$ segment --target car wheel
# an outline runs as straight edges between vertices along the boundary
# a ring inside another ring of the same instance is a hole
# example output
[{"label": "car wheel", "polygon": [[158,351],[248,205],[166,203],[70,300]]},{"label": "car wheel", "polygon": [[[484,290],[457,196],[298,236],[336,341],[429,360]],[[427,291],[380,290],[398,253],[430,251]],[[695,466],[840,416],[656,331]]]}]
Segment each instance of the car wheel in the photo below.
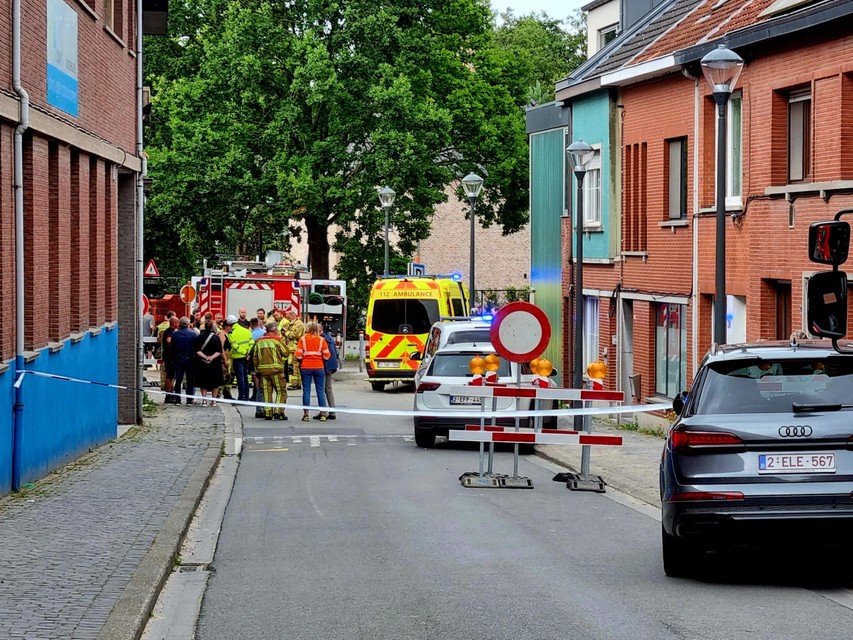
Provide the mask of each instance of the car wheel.
[{"label": "car wheel", "polygon": [[689,577],[695,568],[696,553],[692,546],[676,536],[668,534],[665,530],[662,524],[661,529],[662,554],[664,573],[670,577]]},{"label": "car wheel", "polygon": [[371,386],[372,390],[380,392],[384,390],[386,382],[371,382]]},{"label": "car wheel", "polygon": [[436,435],[433,430],[421,429],[416,428],[414,432],[415,442],[418,447],[425,448],[431,448],[435,447]]}]

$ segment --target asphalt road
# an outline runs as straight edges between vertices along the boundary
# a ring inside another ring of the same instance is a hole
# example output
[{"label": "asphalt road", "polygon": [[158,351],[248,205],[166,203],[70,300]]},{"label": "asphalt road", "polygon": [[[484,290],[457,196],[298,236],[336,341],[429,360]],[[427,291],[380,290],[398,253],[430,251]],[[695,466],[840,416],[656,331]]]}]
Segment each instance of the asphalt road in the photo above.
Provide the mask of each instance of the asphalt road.
[{"label": "asphalt road", "polygon": [[[552,480],[555,468],[534,456],[521,456],[519,472],[533,481],[534,490],[462,488],[458,477],[478,467],[477,446],[443,443],[431,451],[414,446],[410,418],[339,414],[337,422],[297,422],[294,410],[286,423],[257,420],[244,412],[244,451],[224,521],[197,629],[198,640],[457,638],[461,639],[672,638],[850,638],[853,602],[832,558],[799,558],[791,554],[714,557],[700,580],[666,579],[661,570],[658,520],[613,494],[574,493]],[[404,386],[377,394],[356,376],[336,386],[339,406],[410,409],[411,391]],[[495,471],[512,471],[512,453],[498,452]],[[795,550],[804,541],[792,541],[786,549]]]}]

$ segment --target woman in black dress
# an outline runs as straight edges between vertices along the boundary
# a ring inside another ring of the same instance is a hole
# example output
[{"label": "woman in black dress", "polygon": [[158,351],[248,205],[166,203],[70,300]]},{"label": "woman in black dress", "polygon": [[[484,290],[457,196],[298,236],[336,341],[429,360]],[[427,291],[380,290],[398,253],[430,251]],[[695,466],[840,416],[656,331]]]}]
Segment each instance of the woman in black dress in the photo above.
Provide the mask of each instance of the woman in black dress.
[{"label": "woman in black dress", "polygon": [[[201,391],[201,396],[218,397],[219,389],[223,384],[223,378],[221,358],[223,357],[222,348],[222,342],[213,331],[213,321],[207,320],[195,343],[196,349],[195,384]],[[215,405],[215,401],[212,399],[208,401],[202,401],[202,405]]]}]

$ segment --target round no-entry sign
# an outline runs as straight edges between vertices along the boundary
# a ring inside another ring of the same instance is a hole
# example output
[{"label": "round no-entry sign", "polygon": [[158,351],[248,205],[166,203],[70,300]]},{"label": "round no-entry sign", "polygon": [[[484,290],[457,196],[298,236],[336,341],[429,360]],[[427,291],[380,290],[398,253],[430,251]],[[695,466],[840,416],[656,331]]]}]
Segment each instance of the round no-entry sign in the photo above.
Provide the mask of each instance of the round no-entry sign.
[{"label": "round no-entry sign", "polygon": [[526,362],[540,356],[546,348],[551,336],[550,322],[542,310],[534,305],[526,302],[513,302],[499,309],[495,315],[490,332],[490,339],[498,355],[513,362]]},{"label": "round no-entry sign", "polygon": [[182,287],[180,291],[180,297],[183,302],[188,304],[192,302],[195,298],[196,292],[193,286],[187,284]]},{"label": "round no-entry sign", "polygon": [[142,297],[142,314],[143,316],[147,314],[149,312],[150,306],[149,300],[147,296],[143,294]]}]

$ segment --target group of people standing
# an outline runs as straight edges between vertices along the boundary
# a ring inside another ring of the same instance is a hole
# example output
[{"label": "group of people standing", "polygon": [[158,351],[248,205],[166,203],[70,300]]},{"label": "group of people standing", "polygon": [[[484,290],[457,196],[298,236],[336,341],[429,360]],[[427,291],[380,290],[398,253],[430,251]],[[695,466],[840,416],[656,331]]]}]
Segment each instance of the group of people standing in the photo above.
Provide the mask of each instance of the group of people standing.
[{"label": "group of people standing", "polygon": [[[287,390],[302,389],[302,405],[310,406],[312,381],[321,411],[314,417],[319,420],[336,419],[336,414],[327,410],[334,407],[333,376],[338,368],[337,339],[318,322],[303,323],[294,309],[257,310],[255,317],[249,319],[245,308],[239,308],[239,317],[231,315],[215,320],[210,312],[198,319],[191,317],[179,318],[170,310],[164,321],[155,328],[163,362],[161,388],[167,392],[166,403],[180,404],[182,386],[186,380],[187,404],[193,404],[196,386],[204,398],[200,403],[213,405],[219,396],[230,398],[232,376],[236,383],[238,400],[250,401],[249,376],[254,379],[254,393],[250,400],[280,404],[287,403]],[[255,417],[287,420],[283,407],[258,406]],[[303,421],[310,420],[309,411],[304,409]]]}]

